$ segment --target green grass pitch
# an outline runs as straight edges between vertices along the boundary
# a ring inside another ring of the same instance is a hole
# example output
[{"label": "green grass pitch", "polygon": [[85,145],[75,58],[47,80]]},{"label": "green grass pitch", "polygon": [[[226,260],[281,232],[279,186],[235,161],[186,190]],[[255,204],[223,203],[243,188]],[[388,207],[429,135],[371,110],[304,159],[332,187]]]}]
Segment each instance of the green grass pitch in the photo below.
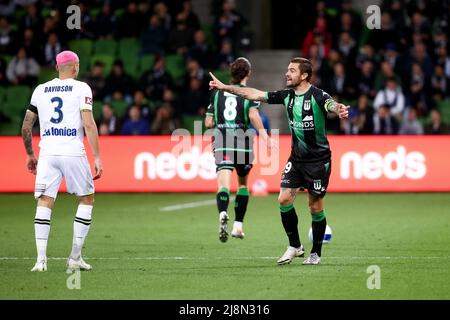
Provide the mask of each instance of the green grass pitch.
[{"label": "green grass pitch", "polygon": [[[322,264],[318,266],[301,266],[302,258],[296,258],[290,265],[276,266],[276,260],[286,249],[287,241],[281,224],[276,195],[251,198],[245,222],[246,239],[242,240],[230,238],[226,244],[218,241],[218,217],[214,204],[171,211],[160,211],[161,207],[216,199],[214,194],[98,194],[91,228],[84,252],[85,260],[93,265],[93,271],[81,273],[79,290],[69,290],[66,285],[65,259],[70,252],[73,220],[77,204],[75,197],[63,194],[59,196],[53,215],[48,250],[49,261],[47,273],[31,273],[35,252],[33,220],[35,209],[35,203],[31,194],[0,194],[0,299],[264,299],[450,299],[450,194],[328,194],[325,199],[328,224],[333,228],[333,241],[323,248]],[[309,251],[311,245],[307,238],[311,219],[307,209],[306,194],[299,194],[295,204],[299,216],[301,240]],[[369,290],[367,268],[373,265],[380,267],[381,288]],[[230,217],[234,217],[233,202],[230,202]]]}]

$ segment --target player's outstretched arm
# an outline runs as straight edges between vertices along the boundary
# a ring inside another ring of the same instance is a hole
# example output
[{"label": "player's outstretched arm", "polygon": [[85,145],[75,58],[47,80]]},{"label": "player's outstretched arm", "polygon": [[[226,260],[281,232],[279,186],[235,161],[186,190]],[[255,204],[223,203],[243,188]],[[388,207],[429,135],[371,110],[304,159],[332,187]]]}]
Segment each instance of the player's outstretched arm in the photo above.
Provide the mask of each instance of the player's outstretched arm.
[{"label": "player's outstretched arm", "polygon": [[36,175],[37,160],[35,156],[32,144],[32,129],[35,122],[37,118],[37,114],[29,110],[27,110],[24,118],[21,131],[24,145],[26,150],[27,155],[27,159],[26,163],[28,171],[33,174]]},{"label": "player's outstretched arm", "polygon": [[266,92],[256,89],[248,87],[242,87],[227,85],[224,84],[219,80],[210,72],[210,75],[213,80],[209,81],[210,90],[215,89],[229,92],[236,95],[240,96],[248,100],[267,102]]},{"label": "player's outstretched arm", "polygon": [[82,119],[87,138],[91,147],[94,157],[95,173],[93,179],[95,180],[101,177],[103,169],[100,154],[98,136],[98,132],[96,124],[91,111],[89,110],[82,110],[81,115],[82,113]]},{"label": "player's outstretched arm", "polygon": [[214,122],[214,118],[211,116],[207,115],[205,119],[205,127],[208,128],[214,128],[215,123]]}]

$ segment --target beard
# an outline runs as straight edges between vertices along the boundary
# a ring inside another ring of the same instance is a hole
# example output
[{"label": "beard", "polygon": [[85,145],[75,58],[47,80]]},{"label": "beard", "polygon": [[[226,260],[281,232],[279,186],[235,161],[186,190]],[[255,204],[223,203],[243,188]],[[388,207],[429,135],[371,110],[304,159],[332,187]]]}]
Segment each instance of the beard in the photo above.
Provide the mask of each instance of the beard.
[{"label": "beard", "polygon": [[[294,88],[300,85],[301,84],[301,80],[295,80],[291,78],[290,80],[286,80],[286,87],[289,88]],[[287,82],[290,81],[290,83]]]}]

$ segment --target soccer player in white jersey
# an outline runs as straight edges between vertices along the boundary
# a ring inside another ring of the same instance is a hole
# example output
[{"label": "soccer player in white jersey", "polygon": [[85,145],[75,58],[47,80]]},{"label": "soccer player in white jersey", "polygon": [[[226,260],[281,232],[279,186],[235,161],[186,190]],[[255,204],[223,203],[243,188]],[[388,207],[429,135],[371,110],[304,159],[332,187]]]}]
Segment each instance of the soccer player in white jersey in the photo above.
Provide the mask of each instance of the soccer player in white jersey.
[{"label": "soccer player in white jersey", "polygon": [[[37,86],[32,94],[31,101],[24,119],[22,129],[22,135],[27,155],[27,167],[29,172],[36,175],[35,190],[35,197],[37,201],[35,220],[35,235],[37,251],[37,261],[31,271],[47,271],[47,257],[46,252],[52,211],[62,179],[64,176],[68,192],[76,195],[80,199],[73,227],[73,240],[72,251],[67,261],[67,267],[71,270],[92,270],[91,266],[82,259],[81,250],[89,230],[94,200],[94,185],[93,180],[100,178],[102,174],[102,164],[99,151],[98,132],[92,113],[92,93],[90,88],[86,83],[75,80],[79,71],[79,60],[77,55],[70,51],[63,51],[57,55],[56,60],[59,77]],[[35,156],[32,144],[32,128],[37,118],[39,118],[40,130],[40,146],[39,162]],[[84,135],[83,128],[91,147],[95,161],[95,173],[92,177],[83,142]]]}]

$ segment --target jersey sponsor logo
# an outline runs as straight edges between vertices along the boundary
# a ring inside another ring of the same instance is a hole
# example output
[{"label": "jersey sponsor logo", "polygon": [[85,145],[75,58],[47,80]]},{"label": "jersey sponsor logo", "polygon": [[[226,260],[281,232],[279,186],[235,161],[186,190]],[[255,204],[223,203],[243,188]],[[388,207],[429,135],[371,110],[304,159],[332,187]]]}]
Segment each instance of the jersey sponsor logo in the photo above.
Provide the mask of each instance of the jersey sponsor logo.
[{"label": "jersey sponsor logo", "polygon": [[91,97],[85,97],[85,104],[87,104],[92,105],[93,103],[93,101]]},{"label": "jersey sponsor logo", "polygon": [[368,152],[362,155],[356,152],[348,152],[343,154],[341,158],[341,170],[340,175],[342,179],[364,179],[375,180],[384,177],[391,180],[397,180],[405,177],[412,180],[416,180],[424,178],[427,172],[426,158],[423,153],[416,151],[408,152],[404,146],[399,145],[396,150],[383,155],[375,151]]},{"label": "jersey sponsor logo", "polygon": [[307,111],[311,109],[311,101],[309,100],[305,100],[304,105],[304,110]]},{"label": "jersey sponsor logo", "polygon": [[73,86],[66,85],[64,86],[46,86],[44,89],[44,93],[62,92],[72,92]]},{"label": "jersey sponsor logo", "polygon": [[313,116],[311,115],[306,115],[301,122],[293,120],[290,120],[290,126],[295,130],[304,130],[302,131],[309,130],[314,130],[314,125]]},{"label": "jersey sponsor logo", "polygon": [[69,128],[66,127],[62,128],[58,128],[52,127],[45,130],[42,136],[44,137],[47,136],[69,136],[67,137],[73,136],[77,136],[77,129]]}]

